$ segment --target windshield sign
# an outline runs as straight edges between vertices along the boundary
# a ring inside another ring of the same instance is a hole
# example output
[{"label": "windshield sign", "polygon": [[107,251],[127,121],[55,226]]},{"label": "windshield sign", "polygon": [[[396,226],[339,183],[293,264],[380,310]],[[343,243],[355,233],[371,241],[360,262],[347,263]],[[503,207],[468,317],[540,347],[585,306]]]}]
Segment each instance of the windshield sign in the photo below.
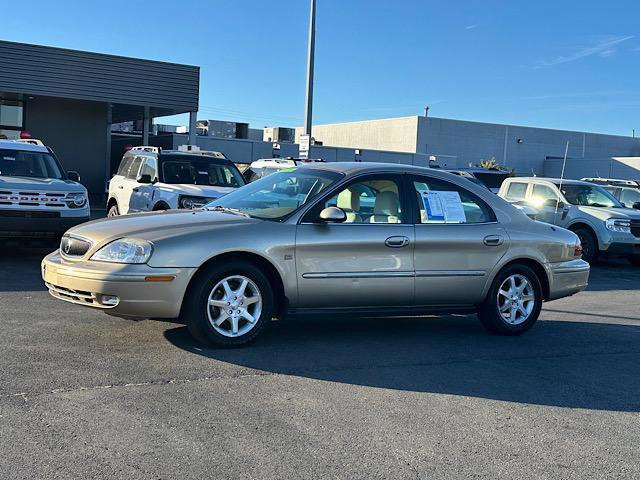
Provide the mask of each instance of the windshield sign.
[{"label": "windshield sign", "polygon": [[244,213],[252,217],[273,220],[281,220],[311,200],[343,176],[339,173],[314,169],[286,169],[255,181],[209,204],[204,208],[223,207]]},{"label": "windshield sign", "polygon": [[0,149],[0,176],[25,177],[48,179],[63,179],[62,172],[55,160],[49,153]]}]

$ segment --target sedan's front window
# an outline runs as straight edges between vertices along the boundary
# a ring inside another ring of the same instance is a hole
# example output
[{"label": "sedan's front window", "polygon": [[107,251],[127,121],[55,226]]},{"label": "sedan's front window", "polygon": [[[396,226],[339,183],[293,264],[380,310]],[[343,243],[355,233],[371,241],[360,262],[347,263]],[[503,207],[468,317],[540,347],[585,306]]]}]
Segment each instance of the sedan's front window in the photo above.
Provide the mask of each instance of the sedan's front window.
[{"label": "sedan's front window", "polygon": [[249,184],[209,204],[205,207],[222,207],[243,213],[253,217],[272,220],[278,220],[284,218],[303,205],[309,202],[321,192],[341,178],[342,174],[318,169],[292,168],[287,168]]},{"label": "sedan's front window", "polygon": [[601,187],[596,185],[580,185],[566,184],[561,186],[561,190],[566,199],[570,204],[582,206],[601,207],[623,207],[611,194]]}]

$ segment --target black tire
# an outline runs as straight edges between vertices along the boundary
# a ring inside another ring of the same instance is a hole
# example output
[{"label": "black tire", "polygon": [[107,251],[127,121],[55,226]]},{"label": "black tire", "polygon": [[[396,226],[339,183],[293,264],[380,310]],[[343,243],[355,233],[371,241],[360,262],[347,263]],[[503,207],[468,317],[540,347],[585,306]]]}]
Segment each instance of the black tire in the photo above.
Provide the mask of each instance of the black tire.
[{"label": "black tire", "polygon": [[583,250],[582,259],[592,265],[597,263],[599,255],[599,249],[597,239],[592,231],[586,227],[579,227],[572,231],[579,237]]},{"label": "black tire", "polygon": [[153,211],[165,211],[170,209],[169,206],[164,203],[159,203],[155,205],[154,206],[152,210]]},{"label": "black tire", "polygon": [[[485,300],[478,310],[478,315],[481,322],[484,327],[491,332],[502,335],[518,335],[523,333],[532,327],[538,319],[541,310],[543,298],[543,292],[541,282],[537,275],[532,269],[525,265],[514,264],[504,269],[496,276]],[[531,312],[524,322],[514,325],[505,320],[499,312],[498,301],[498,292],[503,283],[513,275],[520,275],[526,278],[529,282],[534,292],[534,303]]]},{"label": "black tire", "polygon": [[107,217],[112,217],[119,216],[119,211],[118,206],[117,204],[113,204],[108,210],[107,215]]},{"label": "black tire", "polygon": [[640,267],[640,255],[634,255],[627,257],[628,260],[633,266]]},{"label": "black tire", "polygon": [[[271,322],[274,306],[274,296],[271,283],[266,275],[252,263],[242,260],[228,260],[207,267],[199,273],[190,286],[185,298],[182,319],[187,325],[190,332],[197,341],[204,345],[222,347],[235,347],[247,344],[252,341],[263,332]],[[252,281],[259,291],[262,301],[261,312],[254,325],[247,333],[233,337],[226,336],[218,332],[210,322],[208,313],[209,305],[209,295],[216,285],[225,278],[240,275]]]}]

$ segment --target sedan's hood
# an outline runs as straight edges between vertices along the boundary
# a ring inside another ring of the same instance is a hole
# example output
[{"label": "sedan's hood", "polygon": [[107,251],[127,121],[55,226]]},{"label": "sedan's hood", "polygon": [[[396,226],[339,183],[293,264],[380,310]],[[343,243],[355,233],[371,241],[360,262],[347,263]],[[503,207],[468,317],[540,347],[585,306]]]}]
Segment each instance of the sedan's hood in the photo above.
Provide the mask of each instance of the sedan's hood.
[{"label": "sedan's hood", "polygon": [[211,186],[205,185],[181,184],[162,184],[160,187],[161,190],[174,192],[183,195],[188,195],[200,197],[219,198],[235,190],[233,187]]},{"label": "sedan's hood", "polygon": [[611,218],[619,218],[640,220],[640,210],[625,208],[592,207],[586,206],[580,206],[579,208],[581,211],[599,219],[604,220]]},{"label": "sedan's hood", "polygon": [[67,232],[90,239],[96,245],[124,237],[131,237],[144,239],[152,242],[166,238],[202,230],[221,229],[236,225],[244,225],[252,223],[260,223],[260,220],[233,214],[201,210],[194,211],[188,210],[167,210],[169,211],[152,212],[108,218],[85,223],[71,229]]},{"label": "sedan's hood", "polygon": [[47,192],[82,192],[86,190],[81,184],[68,180],[47,178],[17,177],[11,176],[4,176],[0,175],[0,190],[13,190]]}]

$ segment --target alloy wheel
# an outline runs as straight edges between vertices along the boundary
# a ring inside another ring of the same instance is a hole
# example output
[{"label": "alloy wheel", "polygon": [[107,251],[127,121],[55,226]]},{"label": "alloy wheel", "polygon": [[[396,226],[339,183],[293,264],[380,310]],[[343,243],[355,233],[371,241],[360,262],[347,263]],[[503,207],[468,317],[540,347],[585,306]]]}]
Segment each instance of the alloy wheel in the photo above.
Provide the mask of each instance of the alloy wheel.
[{"label": "alloy wheel", "polygon": [[225,278],[218,282],[211,291],[208,297],[207,308],[207,313],[209,321],[214,330],[225,337],[238,337],[246,334],[255,327],[262,312],[262,297],[258,288],[252,280],[242,275],[233,275]]},{"label": "alloy wheel", "polygon": [[530,317],[535,305],[535,291],[532,284],[524,275],[518,274],[513,274],[506,278],[498,290],[497,297],[498,312],[503,320],[510,325],[519,325],[523,323]]}]

